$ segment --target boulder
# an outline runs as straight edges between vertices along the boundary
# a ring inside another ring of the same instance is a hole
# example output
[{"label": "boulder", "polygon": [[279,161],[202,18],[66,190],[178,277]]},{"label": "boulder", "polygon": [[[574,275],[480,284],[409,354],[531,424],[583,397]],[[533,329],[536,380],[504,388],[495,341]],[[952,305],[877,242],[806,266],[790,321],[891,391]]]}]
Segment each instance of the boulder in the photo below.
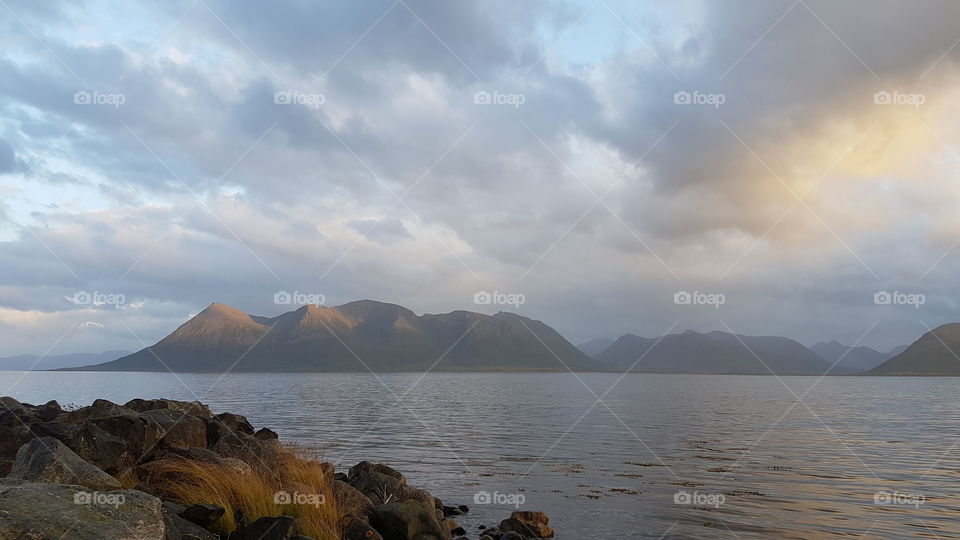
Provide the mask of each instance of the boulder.
[{"label": "boulder", "polygon": [[221,506],[213,504],[193,504],[179,513],[179,516],[201,527],[208,528],[211,526],[224,515],[225,509]]},{"label": "boulder", "polygon": [[37,416],[42,421],[48,421],[53,420],[64,412],[57,401],[52,400],[37,408]]},{"label": "boulder", "polygon": [[349,484],[368,497],[376,505],[392,502],[401,502],[409,500],[416,500],[424,503],[434,509],[435,503],[432,496],[424,490],[405,485],[405,480],[400,480],[393,476],[379,472],[375,469],[367,469],[359,472],[352,468],[349,478]]},{"label": "boulder", "polygon": [[551,538],[555,535],[553,529],[548,525],[549,519],[544,512],[528,511],[514,511],[508,519],[504,520],[500,523],[499,530],[506,532],[515,532],[527,537],[538,538]]},{"label": "boulder", "polygon": [[268,441],[262,441],[248,434],[241,432],[233,432],[223,436],[213,445],[212,450],[223,457],[235,458],[245,462],[255,469],[261,468],[272,469],[276,467],[278,456],[276,447]]},{"label": "boulder", "polygon": [[[135,412],[127,414],[91,418],[87,422],[120,439],[126,443],[127,462],[121,470],[150,459],[159,451],[159,443],[164,434],[163,428],[154,420]],[[95,442],[99,447],[99,441]]]},{"label": "boulder", "polygon": [[263,427],[253,435],[258,439],[263,440],[267,440],[271,439],[278,440],[279,437],[277,433],[265,427]]},{"label": "boulder", "polygon": [[206,448],[188,447],[180,447],[172,446],[165,448],[169,453],[198,462],[214,464],[215,465],[226,465],[225,460],[218,454]]},{"label": "boulder", "polygon": [[367,461],[363,461],[350,468],[348,476],[350,479],[362,477],[372,472],[386,475],[394,478],[402,484],[406,484],[406,479],[401,473],[390,467],[384,464],[378,463],[372,463]]},{"label": "boulder", "polygon": [[110,475],[84,460],[58,440],[52,437],[43,437],[34,439],[20,448],[8,477],[35,482],[78,485],[95,490],[114,490],[122,488],[120,483]]},{"label": "boulder", "polygon": [[35,436],[27,427],[19,426],[15,427],[0,425],[0,477],[4,476],[9,473],[13,465],[16,454],[20,447]]},{"label": "boulder", "polygon": [[296,534],[296,519],[288,516],[280,517],[264,517],[257,520],[245,527],[237,529],[228,536],[228,540],[291,540]]},{"label": "boulder", "polygon": [[513,531],[511,531],[502,535],[499,540],[527,540],[525,536]]},{"label": "boulder", "polygon": [[126,441],[109,433],[89,422],[64,423],[55,421],[34,424],[29,428],[38,437],[50,436],[59,440],[83,459],[109,473],[116,473],[132,464],[133,457],[128,455],[128,446]]},{"label": "boulder", "polygon": [[92,493],[79,486],[27,482],[4,479],[0,481],[0,539],[50,539],[69,538],[73,540],[97,540],[106,538],[148,540],[165,540],[167,527],[164,521],[161,503],[159,499],[135,490],[112,491]]},{"label": "boulder", "polygon": [[333,490],[335,497],[338,511],[342,514],[350,514],[363,521],[368,522],[369,517],[372,512],[374,505],[370,498],[365,495],[361,492],[343,481],[338,480],[334,480],[333,486]]},{"label": "boulder", "polygon": [[441,522],[441,526],[443,526],[446,530],[450,536],[455,537],[462,536],[466,534],[465,530],[456,520],[450,519],[446,519]]},{"label": "boulder", "polygon": [[114,403],[104,399],[97,399],[89,406],[74,410],[69,412],[64,415],[64,420],[68,422],[80,422],[96,418],[126,415],[135,415],[136,411]]},{"label": "boulder", "polygon": [[164,446],[193,447],[204,448],[207,447],[206,424],[199,418],[174,409],[155,409],[142,412],[141,415],[157,423],[164,431],[161,442]]},{"label": "boulder", "polygon": [[370,526],[366,520],[354,515],[347,514],[340,520],[341,530],[341,540],[383,540],[383,537],[374,529]]},{"label": "boulder", "polygon": [[450,540],[451,536],[440,524],[437,519],[432,504],[428,505],[420,501],[410,500],[402,502],[393,502],[375,507],[371,518],[371,524],[382,535],[385,540]]},{"label": "boulder", "polygon": [[213,418],[217,421],[227,426],[230,431],[245,433],[252,436],[255,432],[252,425],[244,416],[231,413],[223,413],[214,416]]},{"label": "boulder", "polygon": [[164,502],[163,514],[165,524],[167,528],[167,540],[217,540],[217,537],[205,529],[179,516],[168,508]]},{"label": "boulder", "polygon": [[173,410],[204,419],[212,417],[212,413],[207,406],[197,401],[189,402],[164,399],[158,399],[146,400],[138,398],[130,401],[123,406],[139,412],[144,412],[150,410],[164,409]]}]

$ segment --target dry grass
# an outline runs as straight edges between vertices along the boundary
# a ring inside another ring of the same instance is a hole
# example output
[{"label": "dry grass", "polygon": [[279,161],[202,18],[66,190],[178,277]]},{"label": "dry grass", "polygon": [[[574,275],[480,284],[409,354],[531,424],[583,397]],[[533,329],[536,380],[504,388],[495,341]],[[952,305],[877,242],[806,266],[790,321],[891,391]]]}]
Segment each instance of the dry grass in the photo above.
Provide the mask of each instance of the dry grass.
[{"label": "dry grass", "polygon": [[[214,524],[215,531],[232,532],[237,526],[235,514],[239,510],[248,524],[261,517],[285,515],[298,518],[299,532],[320,540],[339,539],[339,515],[333,490],[332,470],[319,461],[289,451],[281,454],[278,466],[272,469],[254,469],[252,474],[242,475],[231,468],[177,457],[167,458],[152,464],[146,483],[166,498],[185,505],[199,503],[218,504],[226,509],[223,517]],[[283,495],[277,498],[278,491],[289,494],[292,504],[282,504]]]}]

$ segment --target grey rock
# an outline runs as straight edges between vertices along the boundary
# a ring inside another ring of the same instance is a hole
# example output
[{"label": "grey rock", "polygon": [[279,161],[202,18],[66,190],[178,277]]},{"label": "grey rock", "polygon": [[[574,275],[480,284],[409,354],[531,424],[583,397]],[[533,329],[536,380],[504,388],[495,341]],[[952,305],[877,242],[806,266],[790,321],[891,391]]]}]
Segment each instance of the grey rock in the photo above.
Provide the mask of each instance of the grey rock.
[{"label": "grey rock", "polygon": [[225,512],[224,508],[218,505],[212,504],[194,504],[184,509],[184,511],[180,512],[179,516],[201,527],[208,528],[221,518]]},{"label": "grey rock", "polygon": [[288,516],[282,516],[280,517],[264,517],[257,520],[247,526],[233,532],[229,535],[228,540],[291,540],[296,534],[296,519]]},{"label": "grey rock", "polygon": [[161,500],[136,490],[127,490],[92,493],[79,486],[38,483],[4,479],[0,483],[0,540],[45,539],[69,538],[73,540],[100,540],[106,538],[148,540],[165,540],[167,528],[163,518]]},{"label": "grey rock", "polygon": [[334,480],[333,490],[336,500],[338,511],[342,514],[351,514],[365,522],[369,521],[369,517],[373,510],[374,505],[370,498],[365,495],[360,491],[340,480]]},{"label": "grey rock", "polygon": [[442,527],[436,518],[432,504],[428,505],[420,501],[408,500],[409,501],[384,504],[375,507],[371,520],[373,527],[387,540],[450,540],[451,537],[447,530]]},{"label": "grey rock", "polygon": [[84,460],[60,441],[52,437],[35,438],[19,449],[11,471],[8,477],[28,481],[61,484],[71,484],[85,487],[95,490],[114,490],[122,488],[119,481],[100,469]]}]

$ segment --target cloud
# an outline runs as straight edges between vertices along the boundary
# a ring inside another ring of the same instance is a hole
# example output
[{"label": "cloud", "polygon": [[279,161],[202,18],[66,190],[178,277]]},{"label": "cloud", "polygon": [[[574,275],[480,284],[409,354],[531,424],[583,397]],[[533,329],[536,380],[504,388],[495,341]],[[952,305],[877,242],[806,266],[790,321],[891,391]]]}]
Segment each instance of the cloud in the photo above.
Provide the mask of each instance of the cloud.
[{"label": "cloud", "polygon": [[[213,300],[270,315],[277,290],[315,291],[333,303],[372,296],[433,312],[468,307],[475,290],[509,290],[526,294],[525,313],[555,325],[574,339],[631,331],[652,336],[679,319],[684,327],[784,334],[810,341],[828,335],[852,342],[866,320],[881,320],[883,348],[917,336],[914,314],[879,310],[868,301],[880,289],[925,291],[929,296],[927,323],[951,320],[956,227],[951,147],[960,137],[947,120],[956,114],[958,48],[953,48],[960,7],[950,2],[690,1],[685,9],[614,2],[557,4],[544,2],[307,4],[184,0],[129,14],[89,2],[85,12],[62,3],[10,3],[37,36],[12,19],[2,22],[0,69],[0,214],[18,218],[16,228],[0,242],[4,271],[0,307],[30,317],[7,315],[4,340],[13,352],[37,352],[38,336],[66,331],[69,319],[105,325],[82,345],[134,349],[136,340],[117,322],[135,310],[87,310],[62,300],[80,291],[116,292],[138,303],[135,332],[156,338]],[[669,300],[680,288],[724,292],[729,300],[722,313],[681,310]],[[924,96],[923,106],[875,103],[874,93]],[[693,103],[674,103],[677,92],[688,92]]]}]

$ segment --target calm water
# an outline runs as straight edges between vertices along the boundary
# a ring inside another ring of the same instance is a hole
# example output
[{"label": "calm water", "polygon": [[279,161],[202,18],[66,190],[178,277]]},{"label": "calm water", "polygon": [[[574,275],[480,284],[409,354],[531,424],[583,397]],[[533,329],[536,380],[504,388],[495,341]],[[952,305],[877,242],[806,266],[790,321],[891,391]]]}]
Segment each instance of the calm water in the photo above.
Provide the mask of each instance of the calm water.
[{"label": "calm water", "polygon": [[[410,483],[424,487],[448,503],[470,505],[470,517],[460,520],[475,539],[477,524],[500,522],[523,496],[521,508],[546,511],[560,538],[831,538],[960,537],[960,425],[958,379],[911,378],[787,377],[648,375],[578,374],[386,374],[234,374],[226,376],[185,374],[0,372],[0,392],[24,401],[88,404],[97,397],[122,402],[137,396],[205,401],[216,411],[244,413],[257,427],[268,426],[288,439],[315,446],[341,469],[363,459],[387,462],[405,473]],[[474,504],[475,493],[495,493],[502,504]],[[874,504],[878,492],[897,493],[890,498],[907,504]],[[676,504],[689,495],[695,504]]]}]

